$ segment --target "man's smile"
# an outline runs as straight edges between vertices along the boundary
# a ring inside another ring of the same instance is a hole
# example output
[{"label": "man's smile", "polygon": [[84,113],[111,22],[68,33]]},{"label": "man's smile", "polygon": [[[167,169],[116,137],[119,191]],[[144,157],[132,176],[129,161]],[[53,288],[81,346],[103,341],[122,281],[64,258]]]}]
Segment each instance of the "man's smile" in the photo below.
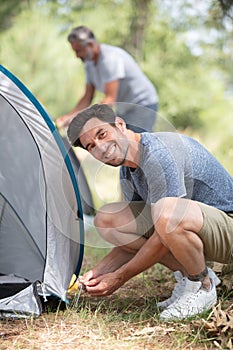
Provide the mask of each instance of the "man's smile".
[{"label": "man's smile", "polygon": [[109,160],[114,153],[116,149],[116,144],[114,143],[110,145],[104,153],[103,156],[105,159]]}]

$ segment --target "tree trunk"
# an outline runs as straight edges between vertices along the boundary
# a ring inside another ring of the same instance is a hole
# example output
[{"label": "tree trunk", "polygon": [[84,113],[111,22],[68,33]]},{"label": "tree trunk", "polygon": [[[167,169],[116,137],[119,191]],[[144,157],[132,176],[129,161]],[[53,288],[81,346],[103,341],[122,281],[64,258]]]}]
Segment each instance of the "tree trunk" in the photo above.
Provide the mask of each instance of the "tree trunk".
[{"label": "tree trunk", "polygon": [[129,51],[136,59],[141,60],[143,57],[143,47],[145,31],[149,21],[150,17],[152,0],[131,0],[132,12],[130,24],[129,29],[129,34],[123,45],[127,51]]}]

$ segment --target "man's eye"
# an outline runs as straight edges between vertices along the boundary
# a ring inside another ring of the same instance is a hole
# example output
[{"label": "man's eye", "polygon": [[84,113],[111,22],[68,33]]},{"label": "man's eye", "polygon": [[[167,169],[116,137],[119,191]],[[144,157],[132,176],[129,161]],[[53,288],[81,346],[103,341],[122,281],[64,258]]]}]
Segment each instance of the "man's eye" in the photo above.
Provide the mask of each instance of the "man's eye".
[{"label": "man's eye", "polygon": [[106,136],[107,132],[105,131],[99,134],[99,138],[102,139]]}]

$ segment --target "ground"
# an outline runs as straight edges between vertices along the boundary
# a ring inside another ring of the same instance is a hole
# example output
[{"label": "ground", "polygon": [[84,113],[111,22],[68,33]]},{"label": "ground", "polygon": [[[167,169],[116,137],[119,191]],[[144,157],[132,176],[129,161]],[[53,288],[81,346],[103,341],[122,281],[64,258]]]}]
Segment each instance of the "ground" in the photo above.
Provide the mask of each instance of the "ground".
[{"label": "ground", "polygon": [[232,341],[233,333],[233,302],[232,275],[222,276],[223,283],[217,288],[219,297],[218,304],[212,311],[193,319],[180,322],[163,323],[159,321],[156,301],[168,297],[174,285],[173,275],[166,269],[158,265],[129,281],[121,288],[111,296],[103,298],[91,298],[84,293],[77,300],[77,294],[69,295],[70,305],[48,303],[42,315],[38,319],[16,320],[2,320],[0,324],[0,350],[26,349],[41,350],[53,350],[57,349],[68,350],[76,349],[111,350],[125,349],[129,350],[186,349],[233,349]]}]

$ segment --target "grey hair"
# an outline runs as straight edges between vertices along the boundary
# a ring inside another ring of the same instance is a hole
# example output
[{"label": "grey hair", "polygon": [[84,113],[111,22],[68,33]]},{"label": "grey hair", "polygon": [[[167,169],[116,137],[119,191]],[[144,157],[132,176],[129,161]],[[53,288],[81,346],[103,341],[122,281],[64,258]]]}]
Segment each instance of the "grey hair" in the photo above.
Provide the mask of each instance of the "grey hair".
[{"label": "grey hair", "polygon": [[71,43],[75,41],[79,42],[80,45],[85,46],[91,42],[97,42],[96,38],[93,32],[87,27],[83,26],[79,26],[72,29],[72,30],[68,36],[68,41]]}]

